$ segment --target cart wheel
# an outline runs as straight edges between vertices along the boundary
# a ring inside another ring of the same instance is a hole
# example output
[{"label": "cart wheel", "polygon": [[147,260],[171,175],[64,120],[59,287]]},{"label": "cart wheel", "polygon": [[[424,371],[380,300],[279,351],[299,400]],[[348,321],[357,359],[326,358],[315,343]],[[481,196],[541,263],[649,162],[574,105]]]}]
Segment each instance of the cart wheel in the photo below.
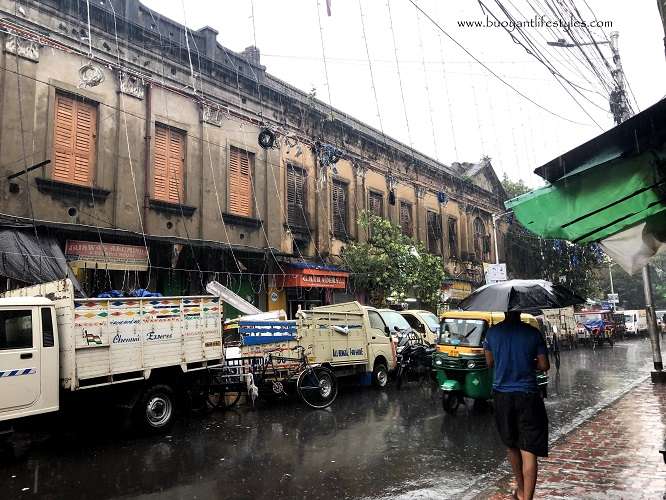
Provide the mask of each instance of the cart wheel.
[{"label": "cart wheel", "polygon": [[297,381],[297,392],[301,399],[308,405],[318,409],[328,407],[336,399],[338,390],[336,377],[332,371],[324,367],[308,367],[299,374]]},{"label": "cart wheel", "polygon": [[221,386],[218,390],[212,389],[208,396],[207,402],[210,408],[215,409],[221,409],[225,410],[230,409],[237,405],[241,397],[242,391],[235,388]]},{"label": "cart wheel", "polygon": [[456,413],[457,409],[460,404],[460,395],[456,392],[443,392],[442,402],[443,408],[446,413],[452,415]]}]

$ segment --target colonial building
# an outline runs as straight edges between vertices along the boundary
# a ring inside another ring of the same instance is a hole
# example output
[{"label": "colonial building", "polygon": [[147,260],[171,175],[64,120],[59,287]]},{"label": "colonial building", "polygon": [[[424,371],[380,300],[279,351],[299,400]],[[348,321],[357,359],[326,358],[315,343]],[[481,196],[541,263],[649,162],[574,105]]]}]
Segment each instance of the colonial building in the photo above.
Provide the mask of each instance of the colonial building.
[{"label": "colonial building", "polygon": [[[46,258],[61,263],[63,253],[88,295],[111,289],[146,288],[168,294],[197,293],[214,278],[263,308],[288,308],[346,299],[348,273],[336,257],[348,241],[368,238],[356,220],[363,208],[394,221],[407,234],[425,243],[430,252],[441,255],[454,282],[477,283],[482,280],[482,262],[495,261],[491,214],[501,212],[504,193],[489,161],[444,165],[268,74],[255,46],[236,54],[217,43],[217,32],[208,26],[194,32],[133,0],[71,1],[67,0],[15,1],[0,0],[2,43],[0,83],[0,218],[5,234],[21,234],[20,251],[3,251],[3,273],[21,282],[21,265],[38,275]],[[26,240],[37,245],[28,252]]]}]

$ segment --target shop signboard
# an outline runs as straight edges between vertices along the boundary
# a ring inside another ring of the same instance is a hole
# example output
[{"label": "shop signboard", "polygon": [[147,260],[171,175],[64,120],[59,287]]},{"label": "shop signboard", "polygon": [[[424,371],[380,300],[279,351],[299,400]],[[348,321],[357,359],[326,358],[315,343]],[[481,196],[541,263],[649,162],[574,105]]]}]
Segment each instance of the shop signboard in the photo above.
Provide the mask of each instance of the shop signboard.
[{"label": "shop signboard", "polygon": [[472,293],[472,283],[467,281],[457,280],[446,280],[443,284],[442,288],[445,296],[447,297],[447,300],[459,301],[465,298]]},{"label": "shop signboard", "polygon": [[323,269],[299,268],[290,268],[285,270],[285,274],[282,280],[282,287],[321,288],[342,289],[346,289],[347,280],[349,273],[342,271],[335,271]]},{"label": "shop signboard", "polygon": [[490,284],[502,282],[507,280],[506,263],[501,263],[493,264],[485,263],[483,264],[486,280],[486,284]]},{"label": "shop signboard", "polygon": [[146,271],[148,267],[148,253],[146,247],[140,246],[96,242],[76,240],[66,240],[65,255],[69,263],[72,268],[85,268],[117,270],[127,270]]}]

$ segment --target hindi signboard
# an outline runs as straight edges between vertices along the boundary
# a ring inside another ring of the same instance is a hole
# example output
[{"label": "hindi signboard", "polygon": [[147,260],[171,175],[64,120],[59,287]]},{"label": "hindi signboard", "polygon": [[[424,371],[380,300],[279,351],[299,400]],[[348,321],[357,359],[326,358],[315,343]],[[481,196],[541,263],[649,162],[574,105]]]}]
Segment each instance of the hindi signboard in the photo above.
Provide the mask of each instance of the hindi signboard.
[{"label": "hindi signboard", "polygon": [[148,253],[146,247],[129,245],[96,242],[75,240],[67,240],[65,250],[65,255],[69,263],[72,268],[93,268],[115,270],[129,270],[146,271],[148,267]]}]

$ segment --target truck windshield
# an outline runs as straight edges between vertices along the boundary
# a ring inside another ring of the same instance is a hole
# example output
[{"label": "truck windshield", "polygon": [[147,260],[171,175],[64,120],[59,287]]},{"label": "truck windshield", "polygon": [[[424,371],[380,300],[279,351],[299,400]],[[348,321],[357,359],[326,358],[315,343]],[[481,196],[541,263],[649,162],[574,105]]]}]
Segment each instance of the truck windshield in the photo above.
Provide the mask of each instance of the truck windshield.
[{"label": "truck windshield", "polygon": [[478,347],[480,346],[485,332],[487,328],[487,324],[484,320],[472,319],[465,319],[445,318],[441,325],[441,331],[438,344],[443,345],[460,345]]},{"label": "truck windshield", "polygon": [[424,319],[431,331],[435,333],[439,331],[439,321],[436,315],[432,313],[428,312],[422,314],[423,319]]}]

